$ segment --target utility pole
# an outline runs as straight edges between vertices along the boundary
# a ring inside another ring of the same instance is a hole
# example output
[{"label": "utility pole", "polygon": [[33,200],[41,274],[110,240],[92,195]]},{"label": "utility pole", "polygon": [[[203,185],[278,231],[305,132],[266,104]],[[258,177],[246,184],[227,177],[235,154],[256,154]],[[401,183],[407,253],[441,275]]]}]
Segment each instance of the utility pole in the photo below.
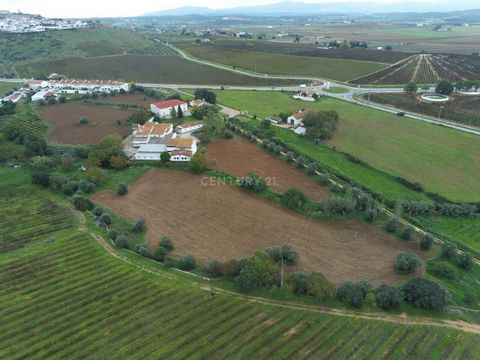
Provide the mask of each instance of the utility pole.
[{"label": "utility pole", "polygon": [[438,118],[437,120],[440,120],[441,114],[444,107],[442,106],[440,106],[440,108]]}]

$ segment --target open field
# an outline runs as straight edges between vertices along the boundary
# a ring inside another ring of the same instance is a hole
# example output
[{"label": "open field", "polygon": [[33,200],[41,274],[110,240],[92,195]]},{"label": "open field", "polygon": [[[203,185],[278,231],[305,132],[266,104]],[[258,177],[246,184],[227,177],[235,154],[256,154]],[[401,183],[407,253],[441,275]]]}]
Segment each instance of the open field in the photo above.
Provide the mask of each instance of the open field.
[{"label": "open field", "polygon": [[16,66],[18,73],[26,77],[33,77],[44,76],[54,72],[60,73],[72,78],[99,79],[113,79],[121,81],[151,83],[194,84],[241,85],[269,86],[275,84],[292,84],[292,81],[282,80],[273,80],[242,75],[200,64],[191,62],[180,57],[171,55],[165,56],[143,55],[120,55],[118,56],[110,56],[90,58],[75,57],[58,60],[35,62]]},{"label": "open field", "polygon": [[[324,49],[313,43],[301,43],[270,41],[246,40],[217,40],[209,45],[209,47],[221,48],[226,51],[235,50],[246,50],[254,52],[264,52],[272,54],[277,54],[303,56],[319,58],[332,58],[344,60],[358,60],[371,62],[388,63],[394,63],[412,55],[411,53],[400,52],[396,51],[383,51],[367,49]],[[178,46],[192,48],[194,44],[190,44],[183,42]]]},{"label": "open field", "polygon": [[387,65],[374,62],[328,58],[319,58],[306,56],[286,55],[278,53],[270,53],[257,51],[229,49],[219,46],[193,43],[189,44],[182,43],[178,46],[187,51],[196,57],[218,63],[251,71],[268,74],[279,75],[287,75],[319,77],[342,81],[346,81],[383,69]]},{"label": "open field", "polygon": [[[97,143],[108,134],[117,133],[123,136],[127,135],[130,130],[130,126],[126,124],[126,120],[132,112],[128,111],[98,106],[92,106],[79,103],[67,103],[61,104],[40,106],[36,108],[37,113],[49,124],[53,127],[48,136],[49,142],[63,144],[79,144],[84,145]],[[89,121],[88,125],[80,125],[78,121],[85,116]],[[121,120],[121,125],[117,125],[117,120]]]},{"label": "open field", "polygon": [[[292,112],[302,108],[321,110],[336,110],[340,117],[339,127],[332,140],[327,143],[327,147],[346,152],[355,156],[377,169],[392,175],[402,177],[412,182],[421,182],[429,192],[437,192],[450,200],[471,202],[480,200],[480,184],[477,180],[480,176],[480,142],[476,136],[404,118],[326,97],[315,103],[307,103],[296,101],[287,93],[229,91],[217,91],[217,102],[242,110],[247,110],[261,118],[282,112]],[[389,198],[396,198],[410,195],[395,191],[395,181],[351,162],[322,145],[317,145],[306,139],[302,139],[290,131],[273,127],[278,136],[285,142],[376,192],[382,193]]]},{"label": "open field", "polygon": [[329,197],[329,192],[323,188],[314,180],[293,166],[281,160],[272,154],[265,151],[259,147],[245,140],[238,138],[216,141],[208,145],[207,149],[207,153],[210,159],[214,161],[211,167],[236,176],[243,176],[250,172],[254,173],[267,181],[267,185],[275,191],[283,193],[290,188],[296,188],[301,190],[312,200],[317,201],[324,198]]},{"label": "open field", "polygon": [[0,81],[0,97],[2,97],[9,91],[15,88],[20,88],[23,84],[24,83],[20,83],[4,82]]},{"label": "open field", "polygon": [[93,100],[94,102],[98,102],[108,104],[121,105],[125,104],[130,105],[134,105],[140,107],[149,108],[149,105],[159,100],[152,97],[147,96],[141,93],[134,93],[132,94],[128,94],[111,96],[103,97]]},{"label": "open field", "polygon": [[449,96],[450,101],[443,103],[433,103],[422,100],[420,95],[397,94],[387,93],[383,94],[373,93],[369,95],[371,101],[386,105],[389,105],[405,111],[419,113],[437,118],[440,113],[442,118],[468,125],[480,127],[480,96],[463,95],[454,93]]},{"label": "open field", "polygon": [[[428,359],[443,359],[470,358],[480,350],[477,335],[439,327],[395,323],[332,315],[258,304],[221,294],[212,299],[210,293],[183,282],[179,279],[173,280],[161,275],[154,275],[111,256],[86,233],[71,229],[50,234],[52,241],[44,241],[35,246],[0,255],[0,298],[2,302],[0,329],[0,357],[11,359],[30,358],[34,359],[107,358],[190,357],[216,359],[232,357],[247,359],[260,356],[271,359],[294,358],[306,359],[326,354],[335,359],[355,356],[378,359],[383,356],[409,356]],[[38,211],[29,214],[37,220],[39,215]],[[38,191],[30,187],[29,193]]]},{"label": "open field", "polygon": [[420,84],[435,84],[442,80],[452,81],[453,82],[467,80],[480,80],[480,56],[471,56],[447,54],[420,54],[407,59],[375,73],[351,81],[356,84],[405,84],[409,82],[414,82]]},{"label": "open field", "polygon": [[218,184],[216,179],[194,175],[188,172],[169,170],[151,170],[130,186],[128,195],[121,197],[112,191],[100,192],[93,196],[94,201],[131,220],[143,215],[147,224],[147,238],[152,246],[156,247],[160,238],[165,235],[171,236],[175,246],[173,256],[177,257],[191,254],[204,264],[213,259],[225,260],[246,257],[259,250],[289,242],[300,252],[299,269],[315,270],[320,271],[337,284],[343,281],[367,279],[376,284],[404,280],[405,276],[397,275],[392,268],[397,251],[414,251],[414,245],[406,243],[375,225],[352,221],[315,220],[287,210],[255,195],[227,185]]}]

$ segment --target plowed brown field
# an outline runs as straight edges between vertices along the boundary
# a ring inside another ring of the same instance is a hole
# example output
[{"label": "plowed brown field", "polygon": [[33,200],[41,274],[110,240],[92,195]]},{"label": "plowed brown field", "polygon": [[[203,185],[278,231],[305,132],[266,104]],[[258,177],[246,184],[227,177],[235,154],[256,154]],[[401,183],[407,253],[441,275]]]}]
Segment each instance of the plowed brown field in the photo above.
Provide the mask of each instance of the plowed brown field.
[{"label": "plowed brown field", "polygon": [[[48,137],[49,142],[63,144],[71,144],[88,145],[98,143],[101,139],[110,134],[117,133],[123,136],[127,135],[131,128],[124,123],[131,113],[130,111],[121,110],[100,106],[96,106],[77,103],[65,103],[67,104],[47,105],[36,108],[37,112],[45,121],[53,126],[53,128]],[[90,122],[86,125],[79,125],[79,122],[82,117],[86,117]],[[117,120],[121,120],[121,126],[117,125]]]},{"label": "plowed brown field", "polygon": [[236,176],[243,176],[250,172],[252,172],[266,180],[268,185],[274,190],[282,193],[291,188],[296,188],[301,190],[312,200],[317,201],[324,198],[329,197],[329,192],[319,185],[316,181],[293,166],[278,158],[272,154],[265,151],[258,146],[239,138],[232,138],[234,139],[216,141],[208,145],[207,150],[208,157],[214,161],[211,167]]},{"label": "plowed brown field", "polygon": [[315,220],[287,210],[255,195],[228,185],[215,185],[216,179],[180,171],[155,169],[147,173],[130,186],[128,196],[118,196],[114,191],[106,191],[95,194],[93,200],[130,220],[143,216],[146,220],[148,242],[155,248],[162,236],[167,235],[171,237],[176,247],[172,255],[178,257],[188,254],[195,256],[200,263],[205,264],[212,259],[226,260],[245,257],[273,245],[288,242],[294,245],[300,254],[300,262],[295,268],[320,271],[337,284],[347,280],[368,280],[377,285],[383,282],[395,282],[408,278],[394,273],[392,267],[397,251],[413,251],[415,247],[387,233],[376,225],[352,221],[325,221]]}]

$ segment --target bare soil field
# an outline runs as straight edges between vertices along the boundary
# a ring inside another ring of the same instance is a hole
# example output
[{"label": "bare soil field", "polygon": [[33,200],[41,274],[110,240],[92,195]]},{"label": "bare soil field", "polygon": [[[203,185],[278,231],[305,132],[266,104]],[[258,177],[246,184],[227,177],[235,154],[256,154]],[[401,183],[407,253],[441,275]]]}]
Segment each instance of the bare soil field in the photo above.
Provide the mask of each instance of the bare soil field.
[{"label": "bare soil field", "polygon": [[[36,108],[37,113],[49,124],[53,127],[48,137],[50,143],[89,145],[96,143],[109,134],[117,133],[123,136],[128,135],[130,127],[124,123],[131,113],[130,111],[114,109],[106,107],[88,105],[77,103],[68,103],[62,104],[40,106]],[[89,122],[87,125],[80,125],[79,122],[82,117],[86,117]],[[117,120],[121,120],[121,125],[117,125]]]},{"label": "bare soil field", "polygon": [[208,145],[207,150],[208,157],[214,161],[210,167],[237,176],[244,176],[250,171],[266,180],[269,187],[278,192],[282,193],[291,188],[297,188],[301,190],[312,200],[317,201],[324,198],[329,197],[329,192],[318,184],[316,181],[291,165],[251,143],[239,138],[232,138],[234,139],[216,141]]},{"label": "bare soil field", "polygon": [[414,251],[414,246],[387,233],[377,225],[350,221],[318,221],[287,210],[255,195],[227,185],[218,184],[216,179],[173,170],[156,169],[148,172],[130,186],[128,196],[119,196],[113,191],[99,192],[92,197],[94,201],[131,221],[141,216],[146,219],[148,241],[155,249],[161,236],[167,235],[172,238],[175,248],[173,256],[177,258],[191,253],[202,265],[213,259],[224,261],[249,256],[256,251],[288,242],[294,245],[300,253],[300,260],[295,269],[323,271],[329,279],[338,284],[344,281],[366,279],[377,285],[383,282],[391,283],[403,280],[408,277],[395,274],[392,268],[397,251]]},{"label": "bare soil field", "polygon": [[135,94],[130,94],[110,96],[100,98],[94,101],[96,101],[107,104],[112,104],[119,105],[123,104],[134,105],[141,107],[149,108],[150,104],[160,100],[145,95],[140,93],[133,93]]}]

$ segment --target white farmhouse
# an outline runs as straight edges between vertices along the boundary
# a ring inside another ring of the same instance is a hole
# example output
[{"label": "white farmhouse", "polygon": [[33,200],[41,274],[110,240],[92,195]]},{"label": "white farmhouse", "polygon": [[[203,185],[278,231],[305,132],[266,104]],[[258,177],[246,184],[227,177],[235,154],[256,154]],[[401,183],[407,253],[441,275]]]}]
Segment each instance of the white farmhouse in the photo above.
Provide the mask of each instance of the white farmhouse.
[{"label": "white farmhouse", "polygon": [[297,113],[293,114],[287,118],[287,123],[290,125],[297,126],[302,124],[306,111],[302,110],[299,110]]},{"label": "white farmhouse", "polygon": [[176,110],[174,111],[178,111],[178,107],[180,107],[184,115],[187,115],[188,107],[187,103],[177,99],[171,99],[169,100],[160,101],[150,105],[150,111],[156,115],[162,118],[167,118],[171,117],[172,108]]},{"label": "white farmhouse", "polygon": [[164,123],[148,122],[143,125],[138,126],[138,127],[133,133],[133,146],[136,147],[153,142],[158,143],[156,144],[163,142],[164,139],[169,136],[176,136],[173,132],[173,125],[169,123]]},{"label": "white farmhouse", "polygon": [[182,134],[196,131],[201,130],[199,129],[203,128],[203,122],[201,121],[193,121],[191,122],[187,122],[177,126],[175,129],[175,130],[178,134]]},{"label": "white farmhouse", "polygon": [[185,151],[191,151],[192,155],[196,153],[197,149],[196,141],[194,138],[190,137],[178,138],[179,137],[175,138],[167,139],[166,143],[167,149],[170,152],[187,150]]}]

